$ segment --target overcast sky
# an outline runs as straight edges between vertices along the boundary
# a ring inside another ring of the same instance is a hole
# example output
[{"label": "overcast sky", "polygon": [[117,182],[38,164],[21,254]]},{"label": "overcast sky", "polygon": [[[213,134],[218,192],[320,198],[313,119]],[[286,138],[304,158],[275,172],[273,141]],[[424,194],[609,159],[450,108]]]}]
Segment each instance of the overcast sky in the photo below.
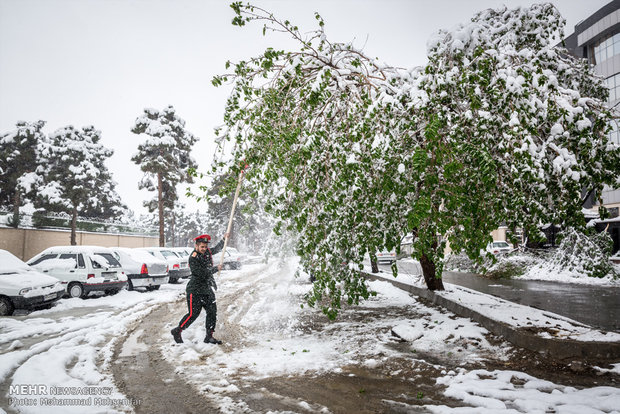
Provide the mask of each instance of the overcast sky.
[{"label": "overcast sky", "polygon": [[[116,152],[107,164],[118,183],[118,191],[126,204],[136,212],[143,213],[142,201],[153,195],[136,188],[142,173],[130,160],[141,138],[131,133],[130,128],[145,107],[162,108],[171,104],[185,121],[187,129],[200,138],[192,153],[202,170],[207,170],[213,155],[213,128],[221,124],[228,88],[214,88],[210,82],[213,75],[224,72],[225,60],[239,60],[259,54],[268,46],[283,47],[293,44],[282,35],[273,33],[263,37],[259,23],[240,28],[230,25],[233,14],[228,1],[215,0],[0,0],[0,133],[12,130],[18,120],[46,120],[46,134],[66,125],[92,125],[101,130],[103,144]],[[486,8],[527,6],[535,1],[467,0],[319,0],[311,1],[281,0],[253,2],[296,24],[303,30],[315,29],[314,11],[320,12],[326,22],[326,33],[331,41],[352,41],[369,55],[405,68],[426,63],[426,40],[436,31],[469,20],[475,12]],[[553,2],[567,21],[565,35],[571,34],[576,24],[609,2],[605,0],[557,0]],[[204,207],[189,200],[183,200],[191,210]]]}]

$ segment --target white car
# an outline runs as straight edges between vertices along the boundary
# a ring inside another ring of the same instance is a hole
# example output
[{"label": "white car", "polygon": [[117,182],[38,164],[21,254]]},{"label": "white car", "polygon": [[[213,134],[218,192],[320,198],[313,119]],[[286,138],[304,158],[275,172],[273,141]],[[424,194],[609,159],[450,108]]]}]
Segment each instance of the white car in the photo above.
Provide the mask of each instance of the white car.
[{"label": "white car", "polygon": [[167,261],[169,268],[169,283],[175,283],[182,278],[187,278],[190,276],[191,272],[189,268],[188,261],[181,258],[169,248],[161,247],[150,247],[146,248],[139,248],[135,250],[143,250],[155,257]]},{"label": "white car", "polygon": [[93,291],[101,291],[111,294],[118,293],[127,283],[127,277],[122,271],[121,266],[114,256],[113,251],[107,248],[94,246],[56,246],[47,249],[30,259],[27,263],[41,272],[57,279],[64,285],[70,297],[83,298]]},{"label": "white car", "polygon": [[167,283],[169,279],[168,270],[168,265],[165,260],[157,258],[145,251],[136,249],[119,247],[114,247],[110,248],[114,253],[128,279],[127,286],[128,291],[143,287],[148,291],[159,289],[162,284]]},{"label": "white car", "polygon": [[15,309],[29,309],[50,306],[62,297],[65,292],[65,288],[57,279],[43,274],[32,268],[8,251],[0,249],[0,316],[7,316],[12,315]]},{"label": "white car", "polygon": [[183,258],[187,258],[185,259],[188,260],[189,256],[194,250],[192,247],[172,247],[168,249],[171,250],[176,253],[179,257]]},{"label": "white car", "polygon": [[189,247],[170,247],[168,249],[174,252],[177,256],[188,264],[188,269],[189,267],[189,257],[191,253],[192,253],[194,249]]},{"label": "white car", "polygon": [[495,255],[507,254],[513,251],[513,248],[505,241],[492,241],[494,242],[488,244],[486,250],[491,253]]},{"label": "white car", "polygon": [[380,252],[376,253],[377,263],[386,263],[390,264],[396,262],[397,258],[396,253],[394,250],[390,251],[384,250]]},{"label": "white car", "polygon": [[[232,247],[227,247],[225,253],[225,257],[223,265],[223,269],[240,269],[245,256],[239,253],[237,249]],[[222,252],[213,255],[213,265],[218,266],[221,262]]]}]

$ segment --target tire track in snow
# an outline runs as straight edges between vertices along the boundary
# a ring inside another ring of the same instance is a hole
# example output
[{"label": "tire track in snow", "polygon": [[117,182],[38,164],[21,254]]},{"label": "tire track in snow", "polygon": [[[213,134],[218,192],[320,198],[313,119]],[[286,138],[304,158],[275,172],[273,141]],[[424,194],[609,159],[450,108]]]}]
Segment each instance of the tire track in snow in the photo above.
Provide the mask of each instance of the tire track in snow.
[{"label": "tire track in snow", "polygon": [[[43,384],[47,386],[87,386],[110,387],[112,391],[111,398],[124,398],[115,388],[108,370],[113,345],[125,331],[130,323],[149,314],[162,301],[145,297],[146,300],[125,308],[113,308],[109,311],[89,312],[88,308],[70,308],[60,311],[43,313],[41,317],[6,319],[2,321],[3,344],[12,343],[0,352],[0,394],[6,403],[11,396],[9,393],[11,385],[28,384]],[[2,407],[10,413],[22,412],[45,413],[52,409],[58,411],[58,407],[20,407],[19,411],[13,407]],[[127,412],[127,408],[91,407],[94,411]],[[68,407],[66,412],[79,412],[78,406]],[[48,394],[38,395],[27,396],[31,398],[50,397]]]},{"label": "tire track in snow", "polygon": [[160,347],[162,343],[162,330],[170,330],[167,326],[168,321],[178,308],[178,304],[183,303],[179,301],[171,305],[163,305],[158,307],[149,315],[133,325],[124,338],[116,343],[114,347],[111,368],[115,383],[121,392],[131,398],[138,399],[142,402],[135,407],[135,413],[173,413],[177,414],[218,412],[216,406],[187,383],[185,378],[175,372],[176,367],[164,360],[160,352]]}]

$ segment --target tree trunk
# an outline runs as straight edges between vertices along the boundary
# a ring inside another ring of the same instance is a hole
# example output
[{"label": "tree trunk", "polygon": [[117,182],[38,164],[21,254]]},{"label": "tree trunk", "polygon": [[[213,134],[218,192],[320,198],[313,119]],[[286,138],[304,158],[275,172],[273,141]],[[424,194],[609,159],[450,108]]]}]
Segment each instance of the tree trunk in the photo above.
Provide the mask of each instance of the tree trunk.
[{"label": "tree trunk", "polygon": [[162,174],[158,172],[158,199],[159,221],[159,247],[165,247],[164,222],[164,212],[163,189],[163,183]]},{"label": "tree trunk", "polygon": [[379,271],[378,264],[376,258],[373,260],[372,256],[370,256],[371,268],[371,272],[374,273],[378,273]]},{"label": "tree trunk", "polygon": [[170,225],[171,231],[172,247],[176,247],[176,242],[175,227],[176,221],[175,223],[175,218],[174,213],[172,213]]},{"label": "tree trunk", "polygon": [[77,245],[76,235],[77,217],[77,208],[74,207],[73,209],[71,223],[71,240],[70,244],[73,246]]},{"label": "tree trunk", "polygon": [[12,221],[11,226],[16,228],[19,226],[20,216],[19,210],[20,206],[20,192],[19,192],[16,187],[13,202],[13,217]]},{"label": "tree trunk", "polygon": [[436,270],[436,266],[434,262],[429,259],[425,254],[420,257],[420,263],[422,268],[424,279],[426,283],[428,289],[432,291],[439,290],[445,290],[441,278],[437,278],[435,274]]}]

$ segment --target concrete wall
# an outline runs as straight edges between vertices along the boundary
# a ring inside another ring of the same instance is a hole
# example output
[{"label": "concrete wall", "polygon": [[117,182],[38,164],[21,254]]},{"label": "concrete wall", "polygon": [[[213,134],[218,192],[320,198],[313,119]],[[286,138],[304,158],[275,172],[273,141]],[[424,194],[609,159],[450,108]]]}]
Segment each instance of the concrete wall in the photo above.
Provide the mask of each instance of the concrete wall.
[{"label": "concrete wall", "polygon": [[[45,249],[54,246],[70,245],[70,231],[66,230],[49,230],[4,228],[0,227],[0,248],[8,251],[24,261],[28,260]],[[77,245],[91,245],[109,247],[152,247],[158,245],[158,237],[83,232],[76,232]]]}]

